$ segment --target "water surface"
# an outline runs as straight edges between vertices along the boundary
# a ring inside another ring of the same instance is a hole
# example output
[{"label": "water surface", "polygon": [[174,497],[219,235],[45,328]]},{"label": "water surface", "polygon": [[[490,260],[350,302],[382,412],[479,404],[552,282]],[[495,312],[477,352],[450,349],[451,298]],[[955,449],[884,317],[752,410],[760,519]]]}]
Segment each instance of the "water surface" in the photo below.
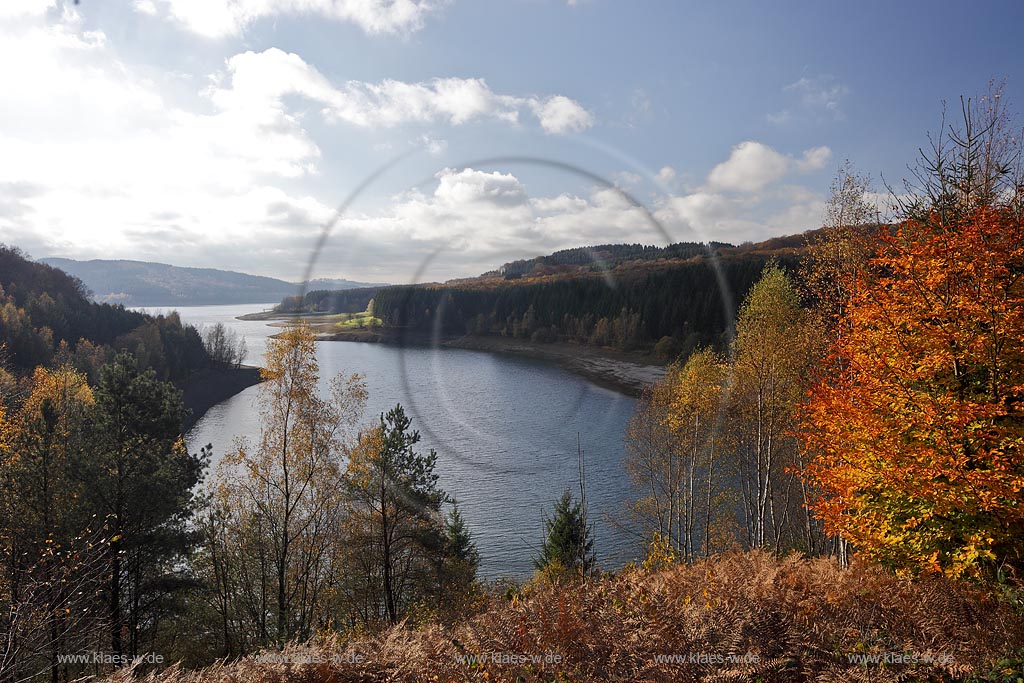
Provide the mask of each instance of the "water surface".
[{"label": "water surface", "polygon": [[[460,349],[401,348],[372,343],[318,342],[322,392],[334,374],[358,372],[365,375],[370,395],[364,421],[368,422],[400,402],[422,434],[421,448],[437,450],[440,485],[458,500],[481,554],[481,574],[487,578],[528,576],[543,537],[543,518],[567,486],[578,496],[577,432],[585,453],[588,505],[595,532],[595,546],[602,568],[616,569],[639,553],[634,538],[615,523],[624,519],[624,505],[632,490],[622,463],[625,426],[634,408],[634,399],[600,387],[547,362]],[[212,442],[215,460],[229,449],[237,436],[259,434],[258,387],[253,387],[212,408],[185,436],[192,451]],[[267,309],[268,305],[178,307],[183,321],[198,325],[223,322],[245,336],[250,352],[248,363],[261,363],[267,336],[276,330],[259,321],[237,321],[236,315]]]}]

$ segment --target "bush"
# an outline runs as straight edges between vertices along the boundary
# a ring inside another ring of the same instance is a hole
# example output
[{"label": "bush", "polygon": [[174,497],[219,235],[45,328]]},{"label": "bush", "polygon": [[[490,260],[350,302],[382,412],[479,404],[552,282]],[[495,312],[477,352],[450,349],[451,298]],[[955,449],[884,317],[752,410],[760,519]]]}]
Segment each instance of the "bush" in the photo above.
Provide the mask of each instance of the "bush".
[{"label": "bush", "polygon": [[679,341],[673,336],[664,336],[654,345],[654,352],[657,358],[661,360],[668,361],[674,360],[679,355],[681,348]]}]

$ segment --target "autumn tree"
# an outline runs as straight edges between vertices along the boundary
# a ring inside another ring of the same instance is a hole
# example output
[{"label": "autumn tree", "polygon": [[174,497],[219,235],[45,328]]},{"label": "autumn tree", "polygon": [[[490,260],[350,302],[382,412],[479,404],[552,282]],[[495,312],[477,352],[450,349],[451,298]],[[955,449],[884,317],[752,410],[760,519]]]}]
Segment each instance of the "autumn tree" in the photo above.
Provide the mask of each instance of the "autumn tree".
[{"label": "autumn tree", "polygon": [[627,471],[642,495],[630,505],[648,541],[656,535],[670,545],[674,554],[688,562],[711,551],[712,528],[719,514],[722,496],[721,465],[716,460],[721,443],[720,434],[725,383],[728,371],[725,361],[709,348],[693,353],[683,366],[671,365],[665,377],[642,394],[627,429]]},{"label": "autumn tree", "polygon": [[[705,557],[712,551],[712,530],[715,516],[720,512],[718,504],[723,499],[720,466],[717,460],[725,404],[724,399],[728,391],[728,367],[726,361],[712,350],[706,348],[694,352],[683,367],[676,381],[672,384],[667,423],[676,435],[683,454],[684,491],[682,513],[677,524],[677,533],[682,535],[683,543],[675,546],[685,560],[693,561],[702,550]],[[701,538],[696,534],[703,531]]]},{"label": "autumn tree", "polygon": [[1024,398],[1024,231],[1019,174],[1019,149],[1007,135],[999,100],[993,97],[978,103],[964,102],[962,126],[941,131],[919,169],[916,194],[903,202],[901,221],[873,232],[874,256],[859,270],[842,322],[848,332],[834,342],[825,377],[816,386],[803,416],[803,441],[816,458],[808,473],[822,493],[815,506],[829,532],[849,539],[861,555],[907,572],[943,572],[951,576],[978,575],[1002,562],[1020,567],[1024,521],[1019,492],[1024,489],[1024,416],[1021,412]]},{"label": "autumn tree", "polygon": [[343,520],[343,458],[366,400],[366,384],[359,375],[333,377],[329,399],[319,397],[319,372],[313,332],[306,326],[294,326],[269,340],[260,390],[261,432],[255,444],[243,438],[222,462],[215,480],[213,510],[207,520],[207,570],[212,572],[228,650],[234,623],[242,634],[256,633],[255,645],[282,644],[294,639],[307,640],[315,629],[331,623],[328,589],[338,580],[334,551],[344,543],[340,536]]},{"label": "autumn tree", "polygon": [[[809,242],[799,273],[802,293],[809,304],[808,315],[817,335],[814,353],[825,358],[828,345],[836,343],[850,331],[845,316],[852,293],[873,249],[870,235],[882,222],[879,209],[868,199],[872,192],[870,179],[854,169],[848,159],[840,167],[832,182],[830,197],[825,208],[823,226]],[[825,552],[836,557],[843,564],[848,563],[848,543],[840,536],[822,537],[819,520],[813,520],[807,512],[809,505],[819,495],[809,477],[801,477],[799,484],[804,505],[802,513],[805,540],[811,552]],[[802,472],[815,455],[802,449],[797,454],[799,461],[797,469]],[[841,358],[832,355],[831,360],[841,364]]]},{"label": "autumn tree", "polygon": [[88,435],[88,413],[95,400],[84,376],[68,368],[52,370],[37,367],[31,379],[29,395],[22,404],[13,424],[6,425],[7,445],[3,466],[3,513],[2,526],[9,560],[7,578],[12,610],[23,612],[17,622],[9,624],[9,629],[25,629],[29,621],[34,628],[22,635],[22,646],[33,630],[40,649],[45,650],[51,681],[57,681],[62,668],[57,656],[68,644],[69,631],[93,605],[80,606],[74,617],[64,611],[70,602],[82,597],[73,594],[83,586],[67,576],[66,553],[73,548],[75,540],[93,521],[79,503],[83,483],[74,474],[82,459]]},{"label": "autumn tree", "polygon": [[823,226],[810,240],[799,272],[802,287],[816,317],[816,322],[827,335],[838,334],[837,325],[841,321],[858,274],[870,255],[869,231],[882,222],[878,209],[868,199],[871,193],[871,181],[867,176],[856,171],[847,160],[842,164],[832,182],[830,196],[825,208]]},{"label": "autumn tree", "polygon": [[803,543],[811,545],[807,550],[812,552],[815,539],[796,531],[800,526],[795,518],[802,514],[799,496],[799,481],[792,471],[800,468],[800,452],[793,434],[795,411],[803,396],[802,380],[815,359],[811,331],[794,285],[787,274],[777,266],[771,264],[765,268],[760,280],[750,291],[739,312],[733,349],[733,363],[728,410],[728,447],[730,467],[738,482],[746,543],[749,547],[769,547],[778,549]]},{"label": "autumn tree", "polygon": [[640,495],[628,504],[635,522],[645,537],[657,534],[666,539],[676,548],[683,543],[679,528],[677,510],[683,510],[680,470],[681,450],[676,441],[676,434],[668,422],[672,386],[679,368],[671,365],[664,379],[645,389],[637,401],[635,410],[627,425],[625,439],[626,453],[625,468]]}]

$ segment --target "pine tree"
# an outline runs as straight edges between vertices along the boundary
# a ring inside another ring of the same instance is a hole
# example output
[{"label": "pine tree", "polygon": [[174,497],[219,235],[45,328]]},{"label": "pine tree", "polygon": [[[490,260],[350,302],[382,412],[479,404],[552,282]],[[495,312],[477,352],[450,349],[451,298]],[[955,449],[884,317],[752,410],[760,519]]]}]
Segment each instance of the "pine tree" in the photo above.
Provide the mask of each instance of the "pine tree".
[{"label": "pine tree", "polygon": [[457,501],[452,500],[452,509],[447,517],[445,526],[446,556],[449,562],[470,568],[474,575],[479,565],[479,553],[464,518],[461,513]]},{"label": "pine tree", "polygon": [[565,572],[575,575],[585,575],[591,572],[596,563],[593,547],[592,527],[584,527],[584,517],[581,503],[574,499],[569,489],[566,489],[555,505],[553,515],[545,520],[546,537],[539,557],[534,560],[535,568],[542,571],[549,571],[557,574]]},{"label": "pine tree", "polygon": [[439,613],[445,613],[457,617],[465,613],[466,608],[470,606],[479,592],[476,580],[480,560],[479,553],[457,502],[453,500],[451,509],[445,520],[445,524],[442,551],[438,558],[437,592]]},{"label": "pine tree", "polygon": [[[345,480],[350,494],[351,515],[349,521],[352,545],[364,549],[358,554],[372,559],[363,567],[367,586],[354,588],[353,596],[363,603],[359,609],[367,620],[380,616],[395,625],[417,596],[417,589],[425,589],[434,574],[435,560],[445,545],[444,526],[441,522],[440,509],[447,496],[437,485],[438,477],[434,470],[438,454],[432,449],[425,456],[414,449],[421,437],[400,404],[382,416],[379,424],[362,434],[359,442],[350,454]],[[379,594],[379,605],[369,605],[373,594]]]},{"label": "pine tree", "polygon": [[134,656],[140,649],[140,640],[154,621],[148,610],[158,611],[167,595],[187,583],[181,573],[181,561],[199,540],[190,528],[190,519],[199,502],[194,491],[207,464],[203,457],[187,453],[180,433],[185,413],[179,391],[170,383],[158,381],[153,370],[140,372],[133,357],[123,352],[109,365],[103,368],[95,392],[94,433],[91,456],[82,463],[86,495],[97,517],[107,519],[110,535],[110,570],[107,594],[112,652]]}]

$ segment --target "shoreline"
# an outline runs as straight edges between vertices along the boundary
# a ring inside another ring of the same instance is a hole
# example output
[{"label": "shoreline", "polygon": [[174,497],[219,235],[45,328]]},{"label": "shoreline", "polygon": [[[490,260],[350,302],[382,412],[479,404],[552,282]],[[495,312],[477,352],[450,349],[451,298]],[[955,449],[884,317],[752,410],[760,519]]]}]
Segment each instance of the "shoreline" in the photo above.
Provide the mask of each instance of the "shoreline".
[{"label": "shoreline", "polygon": [[276,313],[272,310],[241,316],[237,319],[265,321],[270,327],[288,327],[289,323],[300,321],[310,324],[319,341],[379,343],[397,346],[435,346],[520,356],[550,362],[599,386],[636,398],[647,388],[665,376],[667,363],[655,360],[650,354],[632,353],[601,347],[593,347],[563,342],[537,343],[527,340],[496,336],[470,335],[444,337],[439,341],[430,335],[399,330],[373,328],[336,331],[333,323],[318,323],[317,318],[330,318],[331,314]]},{"label": "shoreline", "polygon": [[259,367],[244,365],[237,368],[223,369],[209,368],[192,373],[179,387],[182,392],[182,400],[184,405],[190,412],[183,425],[183,432],[187,432],[214,406],[261,382]]},{"label": "shoreline", "polygon": [[603,348],[597,348],[562,342],[538,344],[526,340],[503,337],[469,335],[442,339],[439,344],[427,335],[400,335],[393,332],[367,331],[340,332],[318,335],[318,341],[333,341],[389,344],[399,346],[435,346],[520,356],[554,363],[565,370],[581,376],[599,386],[636,398],[648,387],[665,376],[666,364],[655,361],[646,355],[634,354]]}]

